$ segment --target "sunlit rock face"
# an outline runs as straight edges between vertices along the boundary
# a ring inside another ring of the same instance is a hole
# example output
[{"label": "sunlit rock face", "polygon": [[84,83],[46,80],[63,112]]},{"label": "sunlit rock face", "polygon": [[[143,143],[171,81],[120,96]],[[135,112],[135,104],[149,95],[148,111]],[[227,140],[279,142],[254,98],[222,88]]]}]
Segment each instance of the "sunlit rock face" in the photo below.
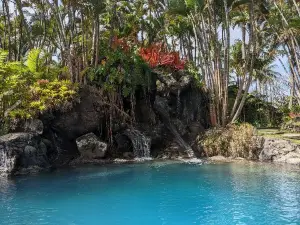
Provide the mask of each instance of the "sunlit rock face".
[{"label": "sunlit rock face", "polygon": [[39,136],[33,134],[27,133],[12,133],[0,137],[0,172],[8,174],[22,173],[22,171],[27,170],[36,169],[40,169],[49,167],[49,161],[47,155],[47,147],[42,141]]},{"label": "sunlit rock face", "polygon": [[262,150],[258,158],[262,161],[271,161],[279,163],[286,163],[291,164],[300,165],[300,147],[296,144],[295,144],[288,140],[271,138],[263,138],[265,139],[262,145]]},{"label": "sunlit rock face", "polygon": [[87,134],[82,136],[76,139],[76,141],[77,147],[80,153],[82,158],[89,159],[94,159],[101,158],[105,157],[105,156],[107,149],[107,144],[103,142],[101,142],[99,138],[94,134],[93,133],[89,133]]}]

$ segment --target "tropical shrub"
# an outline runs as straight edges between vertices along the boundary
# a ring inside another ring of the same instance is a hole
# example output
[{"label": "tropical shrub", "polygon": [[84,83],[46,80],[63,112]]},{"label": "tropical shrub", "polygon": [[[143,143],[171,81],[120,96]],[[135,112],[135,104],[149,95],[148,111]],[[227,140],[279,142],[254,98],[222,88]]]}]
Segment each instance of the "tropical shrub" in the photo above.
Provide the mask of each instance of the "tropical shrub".
[{"label": "tropical shrub", "polygon": [[[34,117],[48,110],[64,110],[70,108],[72,102],[76,96],[77,90],[77,86],[69,81],[60,81],[56,79],[62,68],[57,68],[53,65],[46,65],[41,58],[41,51],[36,49],[29,52],[26,62],[11,62],[5,61],[8,53],[0,49],[0,130],[7,130],[8,124],[13,124],[17,121]],[[49,78],[47,79],[40,79],[42,78]]]},{"label": "tropical shrub", "polygon": [[69,81],[64,80],[60,81],[57,80],[49,82],[48,80],[39,80],[30,86],[29,92],[26,94],[26,98],[18,108],[13,110],[8,113],[9,117],[15,119],[26,119],[31,118],[50,110],[55,110],[66,111],[71,109],[74,100],[77,96],[77,85],[73,84]]},{"label": "tropical shrub", "polygon": [[49,54],[44,51],[41,49],[35,48],[37,49],[31,49],[27,55],[25,63],[24,63],[30,72],[32,77],[36,80],[42,79],[53,80],[57,79],[58,77],[61,73],[66,73],[68,68],[64,67],[58,67],[60,66],[54,64],[54,62],[49,63]]},{"label": "tropical shrub", "polygon": [[154,78],[152,72],[154,68],[158,68],[172,72],[185,69],[188,72],[193,72],[192,76],[198,80],[199,76],[195,75],[195,66],[191,63],[187,64],[186,61],[180,59],[179,52],[168,52],[163,44],[153,44],[147,47],[140,47],[141,43],[136,40],[128,38],[120,38],[114,37],[112,40],[112,46],[111,47],[104,48],[102,52],[104,56],[100,61],[96,68],[91,68],[82,72],[89,75],[88,76],[90,84],[101,87],[108,91],[113,92],[120,91],[126,97],[135,93],[136,89],[141,87],[145,89],[150,88],[153,83],[155,84]]},{"label": "tropical shrub", "polygon": [[198,136],[198,144],[202,146],[205,154],[208,157],[220,155],[227,157],[241,157],[251,159],[257,158],[256,148],[253,147],[253,137],[255,134],[255,129],[252,125],[245,123],[238,125],[231,125],[225,128],[217,129],[212,129],[208,131],[202,136]]},{"label": "tropical shrub", "polygon": [[135,53],[135,51],[124,51],[119,48],[114,51],[110,51],[105,54],[105,59],[95,68],[91,68],[88,72],[88,77],[91,85],[94,85],[100,87],[109,92],[116,92],[120,91],[126,97],[131,95],[135,93],[136,89],[141,86],[146,88],[150,85],[151,79],[151,71],[149,67],[140,56]]},{"label": "tropical shrub", "polygon": [[26,93],[28,92],[28,87],[35,81],[27,66],[20,62],[6,62],[6,58],[8,54],[7,52],[0,50],[0,115],[0,119],[3,120],[7,116],[10,111],[18,107],[21,103],[26,97]]}]

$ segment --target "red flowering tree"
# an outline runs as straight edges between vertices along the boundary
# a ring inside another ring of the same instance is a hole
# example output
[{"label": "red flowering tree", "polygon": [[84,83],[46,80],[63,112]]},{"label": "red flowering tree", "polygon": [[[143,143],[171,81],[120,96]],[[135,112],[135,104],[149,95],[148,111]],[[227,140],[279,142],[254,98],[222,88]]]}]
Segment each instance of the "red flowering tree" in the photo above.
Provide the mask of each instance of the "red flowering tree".
[{"label": "red flowering tree", "polygon": [[163,66],[172,68],[176,70],[183,70],[185,65],[186,61],[180,59],[179,52],[168,52],[165,47],[161,44],[160,43],[158,44],[154,44],[148,47],[140,48],[139,54],[145,61],[149,63],[150,67],[154,68],[155,67],[159,66]]},{"label": "red flowering tree", "polygon": [[[185,66],[186,62],[185,60],[181,60],[180,57],[179,52],[168,52],[163,43],[156,43],[146,47],[141,47],[138,52],[141,57],[145,61],[153,68],[160,66],[171,68],[175,70],[183,70]],[[112,46],[113,49],[120,48],[126,52],[130,50],[132,42],[129,43],[126,39],[114,37],[113,39]],[[135,45],[138,43],[134,42],[133,44]]]}]

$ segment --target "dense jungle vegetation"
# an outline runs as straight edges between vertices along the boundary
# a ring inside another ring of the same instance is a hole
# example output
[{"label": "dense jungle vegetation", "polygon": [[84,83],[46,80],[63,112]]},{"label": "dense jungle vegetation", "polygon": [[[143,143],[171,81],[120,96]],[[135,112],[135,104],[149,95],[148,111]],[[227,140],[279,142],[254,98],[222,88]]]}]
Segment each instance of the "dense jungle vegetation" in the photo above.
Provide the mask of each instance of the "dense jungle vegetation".
[{"label": "dense jungle vegetation", "polygon": [[117,1],[95,0],[2,0],[0,4],[0,121],[3,130],[7,125],[12,126],[19,120],[35,117],[49,110],[58,110],[67,111],[78,98],[78,90],[81,85],[89,84],[96,87],[104,93],[103,101],[109,106],[110,113],[119,113],[127,119],[132,117],[119,102],[120,95],[130,98],[133,108],[136,89],[142,87],[146,90],[151,89],[151,77],[154,72],[170,73],[181,70],[192,75],[200,87],[208,92],[210,103],[210,118],[212,126],[225,126],[230,123],[246,121],[260,127],[277,126],[291,112],[298,113],[300,98],[300,44],[300,3],[296,0],[133,0]]}]

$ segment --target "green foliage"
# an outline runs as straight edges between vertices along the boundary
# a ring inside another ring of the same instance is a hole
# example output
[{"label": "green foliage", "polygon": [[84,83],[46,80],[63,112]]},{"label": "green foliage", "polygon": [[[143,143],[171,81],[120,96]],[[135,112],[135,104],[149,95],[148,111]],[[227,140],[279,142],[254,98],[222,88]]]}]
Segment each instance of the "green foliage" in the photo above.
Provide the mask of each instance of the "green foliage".
[{"label": "green foliage", "polygon": [[[26,64],[19,62],[11,62],[5,61],[8,54],[7,52],[0,49],[0,127],[3,131],[6,126],[7,128],[8,121],[15,120],[32,118],[48,110],[64,110],[70,108],[72,100],[76,97],[77,90],[77,86],[68,81],[59,81],[55,79],[43,80],[39,78],[45,77],[51,78],[53,74],[57,74],[57,72],[50,72],[49,66],[47,66],[49,72],[43,72],[41,71],[47,67],[42,65],[44,61],[41,57],[41,50],[36,50],[30,51]],[[53,71],[60,71],[60,68],[56,68],[52,65]],[[47,75],[52,74],[51,77]]]},{"label": "green foliage", "polygon": [[104,90],[113,92],[120,91],[126,97],[130,95],[135,93],[135,90],[139,87],[148,88],[151,82],[151,70],[141,57],[136,54],[135,51],[130,52],[126,52],[120,49],[119,50],[107,52],[105,62],[94,69],[90,69],[89,73],[89,79],[92,84],[104,88]]},{"label": "green foliage", "polygon": [[40,54],[41,54],[41,50],[39,49],[32,49],[29,53],[27,59],[27,66],[30,71],[30,72],[34,73],[38,71],[39,69],[39,67],[41,63]]},{"label": "green foliage", "polygon": [[194,63],[190,62],[188,62],[185,66],[185,73],[189,74],[191,76],[195,79],[196,82],[195,82],[198,87],[202,87],[203,85],[203,78],[199,72],[199,68],[196,67]]},{"label": "green foliage", "polygon": [[[9,52],[0,51],[0,97],[4,92],[2,114],[20,101],[24,102],[28,97],[30,87],[37,81],[43,79],[53,82],[60,77],[69,78],[74,82],[85,82],[87,74],[91,83],[108,91],[116,91],[126,96],[132,95],[139,87],[148,88],[153,82],[151,71],[134,51],[125,53],[119,50],[113,51],[109,49],[114,36],[125,37],[134,42],[140,42],[142,46],[153,43],[164,43],[170,52],[180,50],[180,54],[193,62],[187,65],[187,70],[197,81],[200,86],[204,84],[211,96],[211,102],[215,107],[217,116],[221,122],[227,98],[227,81],[241,87],[243,91],[249,92],[246,84],[251,81],[259,81],[260,89],[267,89],[274,86],[274,81],[278,79],[279,75],[274,68],[274,61],[280,51],[289,61],[288,73],[294,69],[296,84],[299,79],[299,34],[300,22],[298,9],[300,1],[260,1],[238,0],[171,0],[159,1],[137,0],[120,0],[116,1],[102,0],[55,1],[17,0],[22,4],[11,4],[6,13],[5,2],[12,2],[3,0],[3,10],[0,10],[0,46]],[[264,96],[257,100],[248,95],[245,109],[239,119],[260,126],[270,126],[278,123],[272,113],[282,109],[274,107],[264,101]],[[241,39],[231,46],[228,53],[227,38],[231,39],[233,30],[229,29],[228,38],[225,31],[228,26],[232,28],[238,27],[246,33],[245,44]],[[90,67],[98,57],[97,53],[107,57],[107,63],[96,68]],[[43,111],[46,107],[38,102],[33,102],[32,107]],[[242,108],[244,103],[238,96],[236,109]],[[224,115],[224,124],[236,118],[228,118]],[[229,53],[230,72],[226,66]],[[57,66],[52,60],[52,56],[56,56]],[[238,116],[241,111],[233,109]],[[228,117],[232,107],[228,107]],[[283,114],[287,115],[285,108]],[[25,113],[22,117],[29,116]],[[288,78],[281,76],[283,80]],[[9,62],[5,62],[7,57]]]},{"label": "green foliage", "polygon": [[278,108],[274,107],[275,106],[271,103],[266,101],[260,97],[257,97],[253,95],[249,94],[247,97],[246,101],[245,106],[241,115],[241,121],[247,122],[259,128],[264,127],[262,128],[271,127],[278,127],[282,123],[282,119],[283,115]]},{"label": "green foliage", "polygon": [[21,101],[26,97],[26,93],[28,92],[28,88],[33,81],[33,79],[28,69],[25,65],[20,62],[6,62],[5,59],[7,57],[8,53],[0,49],[0,53],[1,57],[0,62],[0,111],[1,119],[4,120],[11,108],[15,108],[19,103]]},{"label": "green foliage", "polygon": [[[265,96],[259,95],[254,95],[258,93],[250,94],[247,95],[244,107],[238,120],[238,122],[244,122],[249,123],[258,128],[277,127],[282,123],[283,116],[285,115],[280,107],[276,107],[270,102],[266,101]],[[229,86],[229,107],[232,107],[235,98],[237,94],[238,90],[237,86]]]},{"label": "green foliage", "polygon": [[51,110],[55,110],[66,111],[72,107],[72,103],[74,99],[75,99],[77,95],[77,91],[78,87],[69,81],[64,80],[60,81],[56,80],[51,82],[41,80],[32,84],[28,93],[25,100],[18,109],[12,110],[9,114],[9,118],[20,119],[26,119],[34,117],[46,111]]},{"label": "green foliage", "polygon": [[291,112],[296,113],[300,113],[300,105],[293,105],[290,111]]},{"label": "green foliage", "polygon": [[25,64],[28,68],[31,73],[36,80],[39,79],[45,79],[52,80],[57,79],[58,75],[61,73],[66,71],[67,70],[63,67],[61,68],[53,64],[47,64],[47,60],[49,56],[46,52],[42,50],[37,48],[38,49],[31,49],[28,54]]}]

